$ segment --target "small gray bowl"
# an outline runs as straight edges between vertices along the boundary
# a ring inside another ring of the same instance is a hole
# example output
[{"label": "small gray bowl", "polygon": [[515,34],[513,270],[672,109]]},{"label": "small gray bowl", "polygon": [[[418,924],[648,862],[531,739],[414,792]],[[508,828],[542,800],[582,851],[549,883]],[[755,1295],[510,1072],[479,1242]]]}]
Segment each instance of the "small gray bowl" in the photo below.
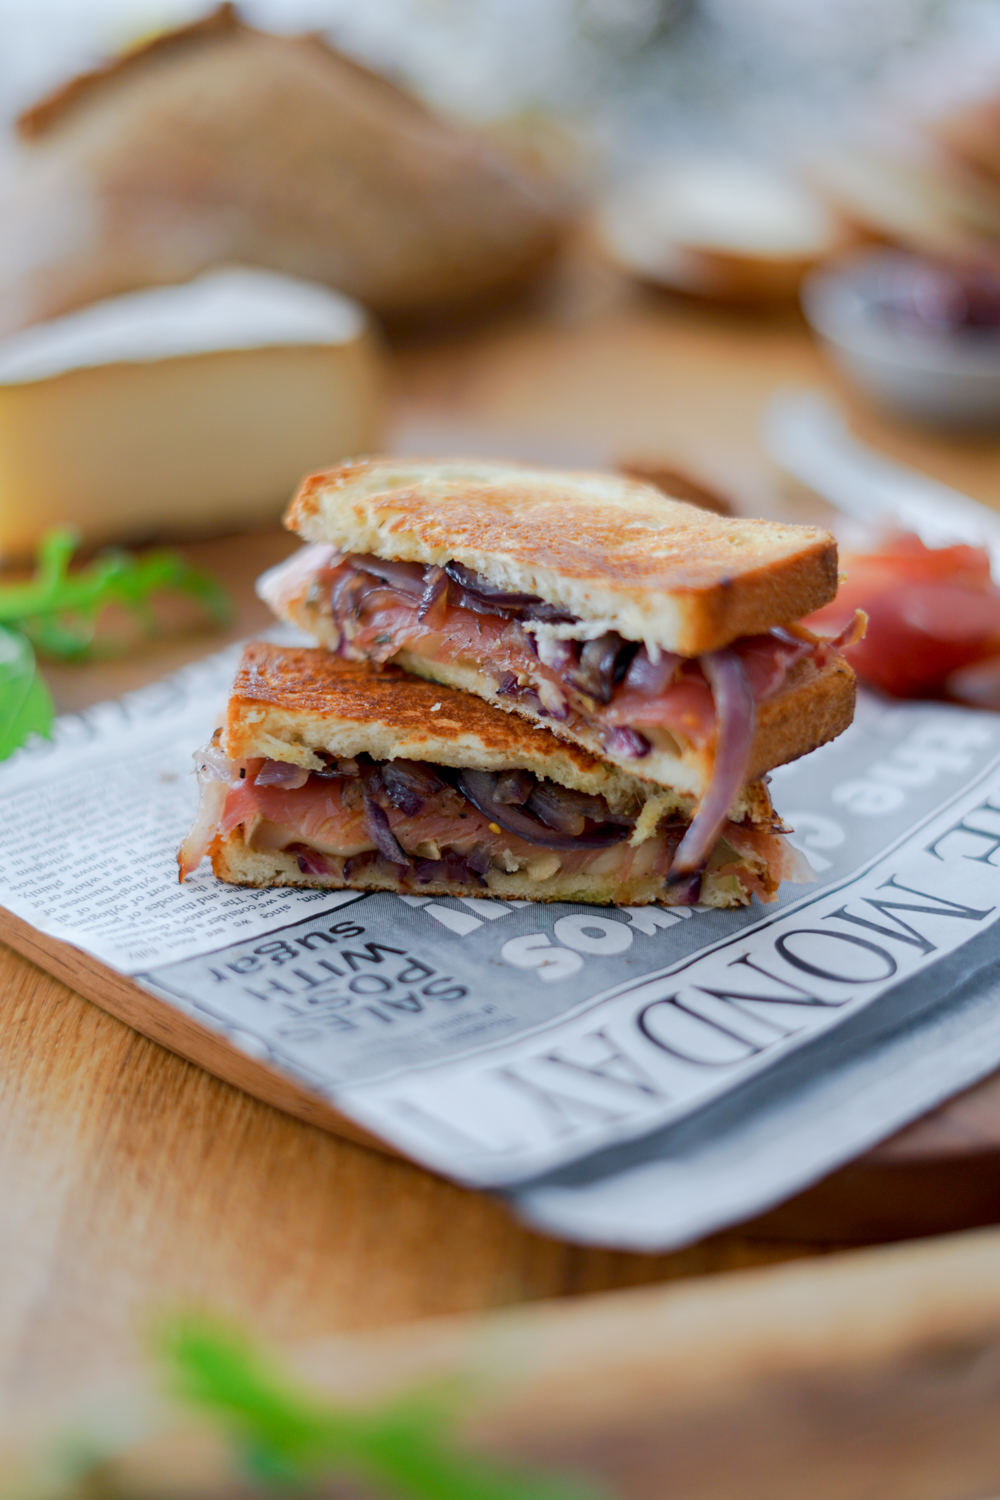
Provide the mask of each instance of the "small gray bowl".
[{"label": "small gray bowl", "polygon": [[888,272],[909,267],[914,259],[890,250],[866,251],[812,272],[804,281],[800,299],[808,322],[836,362],[855,383],[894,411],[928,425],[981,430],[1000,429],[1000,330],[970,333],[929,330],[925,333],[894,325],[881,308],[878,290]]}]

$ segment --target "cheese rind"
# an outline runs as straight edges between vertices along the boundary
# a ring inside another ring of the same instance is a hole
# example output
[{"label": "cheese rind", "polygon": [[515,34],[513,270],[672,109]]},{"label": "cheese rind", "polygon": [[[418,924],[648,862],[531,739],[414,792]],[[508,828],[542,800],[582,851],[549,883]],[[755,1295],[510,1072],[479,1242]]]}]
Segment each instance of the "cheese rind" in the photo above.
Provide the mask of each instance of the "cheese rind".
[{"label": "cheese rind", "polygon": [[123,297],[21,333],[0,345],[0,554],[6,559],[30,555],[44,532],[54,525],[72,525],[89,544],[220,533],[275,521],[304,472],[377,445],[380,413],[380,355],[359,305],[323,288],[266,273],[233,271],[179,286]]}]

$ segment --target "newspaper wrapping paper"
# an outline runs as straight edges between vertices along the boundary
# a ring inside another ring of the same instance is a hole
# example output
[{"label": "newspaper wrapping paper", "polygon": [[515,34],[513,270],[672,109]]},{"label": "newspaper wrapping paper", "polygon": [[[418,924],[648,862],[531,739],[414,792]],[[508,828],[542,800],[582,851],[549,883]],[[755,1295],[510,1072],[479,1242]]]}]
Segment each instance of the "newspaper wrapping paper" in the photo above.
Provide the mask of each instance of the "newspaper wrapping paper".
[{"label": "newspaper wrapping paper", "polygon": [[606,908],[348,892],[250,891],[217,884],[206,865],[180,886],[174,856],[197,805],[191,753],[208,738],[229,690],[238,647],[134,694],[59,721],[52,744],[37,742],[0,767],[0,903],[44,932],[81,948],[309,1089],[416,1160],[463,1183],[503,1191],[522,1217],[551,1232],[586,1242],[651,1250],[676,1246],[771,1206],[1000,1064],[1000,717],[936,704],[892,705],[862,695],[855,724],[841,739],[773,776],[774,800],[818,873],[815,885],[785,887],[778,904],[731,911]]}]

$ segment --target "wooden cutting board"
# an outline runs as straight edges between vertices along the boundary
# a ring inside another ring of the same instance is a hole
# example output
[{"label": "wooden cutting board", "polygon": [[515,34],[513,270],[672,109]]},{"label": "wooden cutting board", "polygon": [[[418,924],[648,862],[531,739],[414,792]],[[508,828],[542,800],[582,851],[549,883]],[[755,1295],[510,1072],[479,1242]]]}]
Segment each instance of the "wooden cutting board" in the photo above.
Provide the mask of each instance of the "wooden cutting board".
[{"label": "wooden cutting board", "polygon": [[[941,1232],[1000,1221],[1000,1077],[999,1073],[743,1230],[762,1239],[838,1243],[866,1242]],[[85,953],[45,935],[0,908],[0,939],[137,1031],[258,1098],[311,1124],[390,1154],[397,1153],[305,1091],[232,1047],[223,1039]],[[269,622],[253,593],[253,581],[264,566],[288,551],[288,538],[277,532],[235,537],[190,548],[189,553],[224,579],[238,606],[237,629],[249,632]],[[61,668],[50,671],[58,696],[80,707],[113,672],[117,692],[155,676],[150,663],[139,660],[94,668]],[[167,647],[170,656],[192,654],[193,640]]]},{"label": "wooden cutting board", "polygon": [[[946,1232],[1000,1222],[1000,1073],[996,1073],[818,1184],[743,1227],[743,1233],[769,1240],[865,1243]],[[399,1155],[394,1149],[288,1079],[235,1048],[223,1038],[87,954],[42,933],[0,907],[0,940],[136,1031],[228,1083],[301,1120],[388,1155]]]},{"label": "wooden cutting board", "polygon": [[[1000,1231],[987,1230],[923,1243],[868,1250],[679,1285],[640,1288],[507,1310],[489,1317],[436,1319],[376,1333],[316,1341],[282,1350],[283,1360],[309,1387],[340,1408],[377,1403],[420,1384],[452,1382],[467,1395],[455,1416],[461,1445],[497,1463],[578,1476],[617,1500],[867,1500],[946,1500],[997,1495],[1000,1483]],[[159,1431],[130,1432],[127,1420],[116,1425],[119,1454],[100,1471],[109,1492],[146,1500],[236,1500],[222,1436],[178,1412],[165,1414]],[[114,1395],[126,1412],[150,1377],[140,1369]],[[346,1500],[362,1498],[345,1479],[323,1491]]]}]

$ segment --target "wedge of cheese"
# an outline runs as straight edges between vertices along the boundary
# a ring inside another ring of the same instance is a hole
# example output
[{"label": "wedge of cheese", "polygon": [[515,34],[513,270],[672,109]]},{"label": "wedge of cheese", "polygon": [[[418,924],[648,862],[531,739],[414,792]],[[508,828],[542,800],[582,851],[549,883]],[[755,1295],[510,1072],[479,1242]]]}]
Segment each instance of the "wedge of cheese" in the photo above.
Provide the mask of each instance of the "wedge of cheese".
[{"label": "wedge of cheese", "polygon": [[263,271],[236,268],[215,271],[192,282],[124,295],[21,331],[0,343],[0,558],[26,557],[48,527],[65,524],[76,527],[88,543],[225,533],[276,520],[302,475],[377,446],[380,410],[380,353],[360,305],[324,287]]}]

